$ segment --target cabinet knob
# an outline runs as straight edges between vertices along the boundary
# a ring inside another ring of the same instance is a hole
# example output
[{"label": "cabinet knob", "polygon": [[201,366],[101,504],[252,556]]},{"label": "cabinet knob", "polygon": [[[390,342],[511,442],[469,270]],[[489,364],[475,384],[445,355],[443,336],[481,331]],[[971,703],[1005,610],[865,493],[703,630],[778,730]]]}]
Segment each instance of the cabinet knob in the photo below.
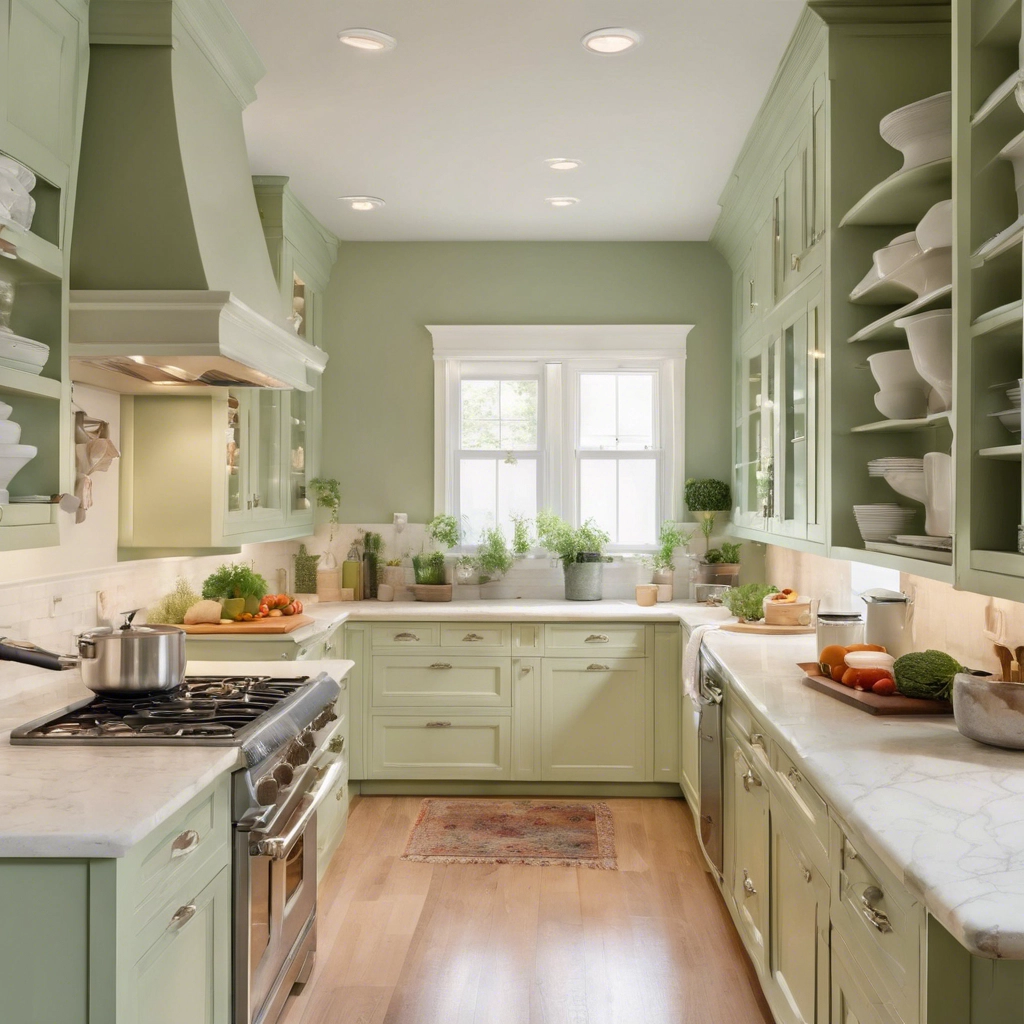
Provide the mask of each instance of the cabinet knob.
[{"label": "cabinet knob", "polygon": [[744,788],[748,793],[751,791],[751,787],[761,787],[763,782],[757,777],[753,773],[749,768],[742,778]]},{"label": "cabinet knob", "polygon": [[193,852],[200,842],[200,835],[195,829],[188,829],[179,834],[172,843],[171,848],[171,855],[172,859],[185,856]]},{"label": "cabinet knob", "polygon": [[787,779],[794,785],[802,784],[804,780],[802,775],[798,769],[792,766],[787,773]]},{"label": "cabinet knob", "polygon": [[749,741],[752,746],[759,746],[763,748],[766,746],[765,742],[765,738],[763,734],[756,732],[752,732],[749,737]]},{"label": "cabinet knob", "polygon": [[804,879],[806,883],[810,883],[812,879],[812,873],[810,869],[804,866],[802,872]]},{"label": "cabinet knob", "polygon": [[868,886],[861,895],[862,912],[867,921],[877,930],[883,934],[892,932],[890,920],[885,913],[877,909],[875,904],[884,898],[884,894],[881,889],[876,886]]},{"label": "cabinet knob", "polygon": [[179,929],[195,916],[197,909],[196,905],[191,903],[181,906],[174,914],[169,923],[169,928]]},{"label": "cabinet knob", "polygon": [[749,877],[747,869],[743,869],[743,888],[746,896],[756,895],[757,891],[753,883]]}]

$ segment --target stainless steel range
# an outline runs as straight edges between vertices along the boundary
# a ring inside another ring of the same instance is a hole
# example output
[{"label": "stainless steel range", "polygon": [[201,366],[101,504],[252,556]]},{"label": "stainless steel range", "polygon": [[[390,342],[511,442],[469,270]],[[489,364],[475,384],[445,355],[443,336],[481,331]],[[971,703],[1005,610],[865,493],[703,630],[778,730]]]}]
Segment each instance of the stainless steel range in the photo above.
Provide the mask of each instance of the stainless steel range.
[{"label": "stainless steel range", "polygon": [[123,697],[98,695],[12,731],[12,744],[174,744],[238,746],[245,765],[232,778],[234,1024],[270,1024],[277,1019],[294,984],[307,980],[316,950],[316,811],[321,798],[333,789],[345,767],[342,738],[333,736],[337,701],[345,686],[322,673],[316,677],[224,676],[187,677],[183,685],[172,691]]}]

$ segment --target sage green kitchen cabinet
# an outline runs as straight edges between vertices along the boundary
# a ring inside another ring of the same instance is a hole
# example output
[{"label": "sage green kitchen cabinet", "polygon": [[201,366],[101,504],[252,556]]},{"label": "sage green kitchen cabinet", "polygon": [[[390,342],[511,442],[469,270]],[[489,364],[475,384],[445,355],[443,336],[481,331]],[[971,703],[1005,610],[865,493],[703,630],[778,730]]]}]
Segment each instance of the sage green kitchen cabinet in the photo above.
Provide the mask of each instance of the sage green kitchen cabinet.
[{"label": "sage green kitchen cabinet", "polygon": [[726,735],[724,751],[724,813],[725,831],[724,884],[735,910],[735,920],[747,951],[762,977],[766,972],[768,952],[769,870],[769,801],[768,790],[761,772],[730,730]]},{"label": "sage green kitchen cabinet", "polygon": [[840,937],[833,940],[831,960],[831,1024],[902,1024],[899,1018],[887,1012],[884,1006],[874,998],[868,981],[858,969]]},{"label": "sage green kitchen cabinet", "polygon": [[816,868],[813,860],[804,850],[802,831],[772,798],[770,810],[771,851],[769,958],[770,975],[780,999],[774,1013],[781,1024],[829,1024],[829,989],[829,913],[830,895],[828,881]]},{"label": "sage green kitchen cabinet", "polygon": [[60,1024],[230,1024],[231,960],[231,825],[229,807],[229,777],[226,773],[118,859],[0,859],[0,895],[6,922],[18,922],[18,926],[0,929],[0,992],[4,993],[1,1015],[6,1022]]},{"label": "sage green kitchen cabinet", "polygon": [[544,781],[613,781],[638,782],[647,781],[652,735],[653,674],[648,671],[648,660],[640,658],[604,658],[595,655],[594,659],[548,658],[543,659],[541,679],[541,770]]}]

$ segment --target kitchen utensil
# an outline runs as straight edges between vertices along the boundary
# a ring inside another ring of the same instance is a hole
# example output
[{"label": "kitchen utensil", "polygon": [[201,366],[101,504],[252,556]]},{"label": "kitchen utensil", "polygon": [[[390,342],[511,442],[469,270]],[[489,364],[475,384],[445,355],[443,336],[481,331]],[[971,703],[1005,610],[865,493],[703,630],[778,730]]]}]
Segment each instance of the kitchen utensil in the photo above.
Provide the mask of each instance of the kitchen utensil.
[{"label": "kitchen utensil", "polygon": [[906,594],[879,588],[863,592],[860,596],[867,606],[866,614],[865,643],[883,646],[895,659],[912,650],[913,602]]},{"label": "kitchen utensil", "polygon": [[948,159],[951,155],[952,142],[951,131],[951,92],[946,91],[917,101],[899,108],[886,115],[879,123],[879,132],[885,142],[902,153],[904,158],[903,171],[942,159]]},{"label": "kitchen utensil", "polygon": [[35,446],[10,443],[0,443],[0,505],[9,504],[9,498],[8,485],[20,470],[37,455],[38,450]]},{"label": "kitchen utensil", "polygon": [[816,617],[816,641],[818,653],[831,644],[844,647],[864,642],[864,621],[861,615],[856,613],[819,612]]},{"label": "kitchen utensil", "polygon": [[186,659],[186,633],[182,628],[168,625],[133,625],[134,611],[127,616],[124,626],[117,628],[101,627],[84,632],[77,639],[77,655],[57,655],[27,643],[0,639],[0,660],[14,661],[56,671],[79,667],[83,683],[97,694],[137,694],[173,690],[180,686],[185,677]]},{"label": "kitchen utensil", "polygon": [[952,514],[953,498],[952,475],[952,459],[950,455],[938,452],[930,452],[924,458],[925,510],[925,533],[930,536],[947,537],[952,535]]},{"label": "kitchen utensil", "polygon": [[1012,749],[1024,749],[1024,684],[994,680],[966,673],[959,673],[953,680],[953,710],[957,727],[964,736],[988,745]]},{"label": "kitchen utensil", "polygon": [[936,248],[951,247],[953,243],[952,220],[952,200],[942,200],[931,207],[920,220],[914,233],[920,249],[924,251]]},{"label": "kitchen utensil", "polygon": [[873,715],[926,715],[949,714],[953,713],[953,705],[946,701],[912,698],[897,694],[885,696],[868,691],[859,691],[820,675],[820,667],[815,663],[798,663],[805,674],[803,682],[807,686],[860,710]]},{"label": "kitchen utensil", "polygon": [[916,314],[896,320],[895,326],[905,330],[914,367],[919,375],[938,392],[942,400],[942,408],[929,411],[946,411],[952,407],[953,372],[952,349],[952,309],[939,309]]},{"label": "kitchen utensil", "polygon": [[874,396],[874,403],[879,412],[887,419],[901,420],[922,418],[928,414],[928,394],[926,389],[915,387],[897,387],[878,391]]},{"label": "kitchen utensil", "polygon": [[895,237],[887,246],[873,252],[873,264],[877,271],[879,280],[888,277],[911,258],[921,253],[921,247],[917,241],[914,231],[910,231]]}]

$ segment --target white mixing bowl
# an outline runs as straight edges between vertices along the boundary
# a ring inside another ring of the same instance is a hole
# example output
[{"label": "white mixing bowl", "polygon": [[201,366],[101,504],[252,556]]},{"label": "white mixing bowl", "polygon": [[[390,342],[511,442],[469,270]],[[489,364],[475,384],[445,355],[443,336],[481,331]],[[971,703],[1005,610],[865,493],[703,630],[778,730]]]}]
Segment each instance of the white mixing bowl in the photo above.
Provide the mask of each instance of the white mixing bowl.
[{"label": "white mixing bowl", "polygon": [[913,364],[919,375],[940,394],[943,405],[942,412],[952,408],[953,374],[952,345],[952,311],[948,309],[938,309],[912,315],[896,320],[895,326],[906,331]]}]

